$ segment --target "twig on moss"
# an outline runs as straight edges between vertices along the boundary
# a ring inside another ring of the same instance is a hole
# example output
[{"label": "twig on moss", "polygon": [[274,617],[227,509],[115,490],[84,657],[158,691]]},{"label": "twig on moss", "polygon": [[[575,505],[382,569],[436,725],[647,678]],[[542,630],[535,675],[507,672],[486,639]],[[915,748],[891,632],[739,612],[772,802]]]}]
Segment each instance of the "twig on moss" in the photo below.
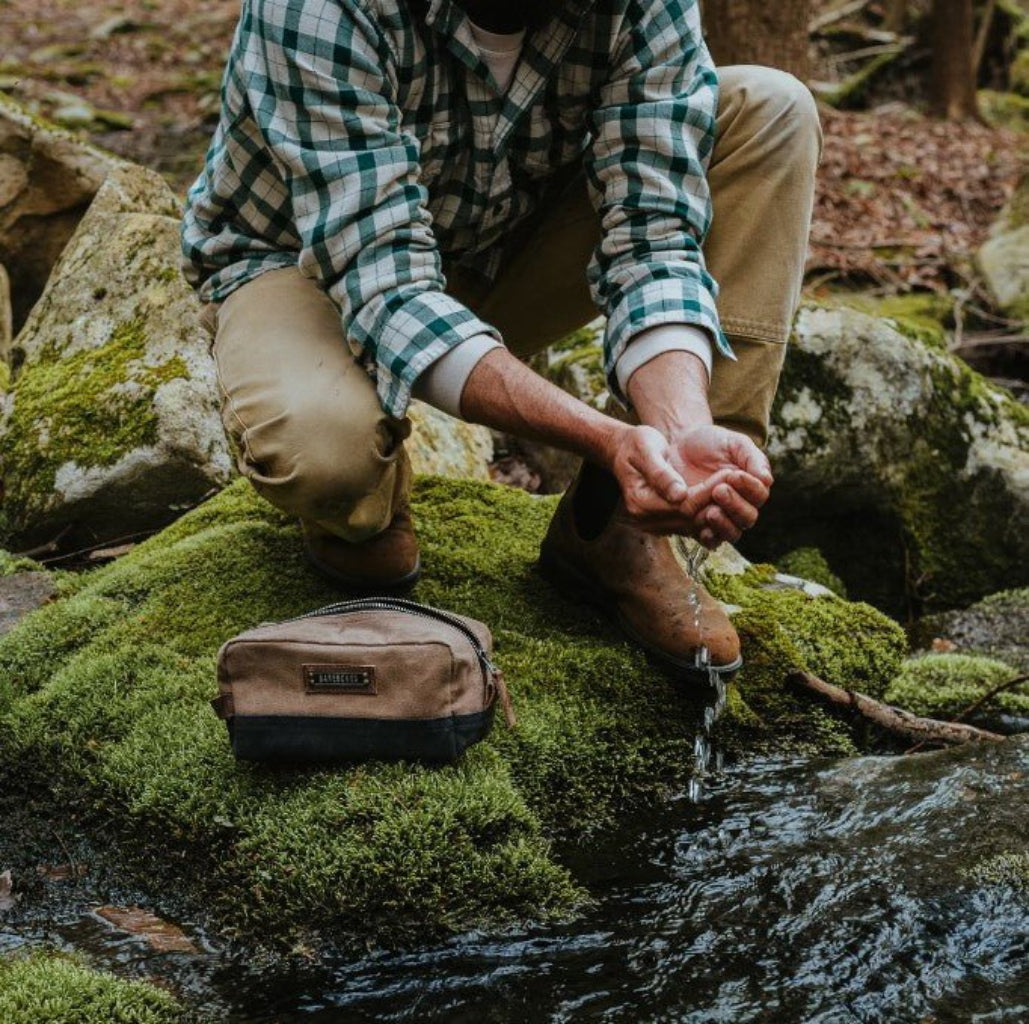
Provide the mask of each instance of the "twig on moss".
[{"label": "twig on moss", "polygon": [[962,722],[995,696],[1019,684],[1029,681],[1029,674],[1023,674],[996,685],[982,695],[958,714],[953,721],[957,723]]},{"label": "twig on moss", "polygon": [[789,682],[834,706],[853,710],[871,722],[902,738],[920,743],[933,743],[948,746],[979,740],[1002,741],[1003,736],[959,722],[947,722],[921,717],[874,699],[858,692],[837,687],[806,671],[794,671],[788,676]]}]

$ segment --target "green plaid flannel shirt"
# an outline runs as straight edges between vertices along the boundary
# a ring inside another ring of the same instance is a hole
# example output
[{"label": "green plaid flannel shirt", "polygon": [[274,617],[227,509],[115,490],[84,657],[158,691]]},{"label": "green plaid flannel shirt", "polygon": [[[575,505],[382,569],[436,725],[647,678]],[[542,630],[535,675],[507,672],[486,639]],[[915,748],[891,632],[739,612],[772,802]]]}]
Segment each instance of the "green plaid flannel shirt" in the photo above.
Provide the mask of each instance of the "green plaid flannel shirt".
[{"label": "green plaid flannel shirt", "polygon": [[604,361],[612,392],[621,400],[613,367],[628,341],[643,329],[662,323],[690,323],[708,329],[722,353],[732,356],[715,309],[716,286],[705,268],[700,248],[712,214],[705,172],[714,141],[718,81],[700,30],[697,0],[555,0],[555,18],[528,35],[514,79],[503,97],[477,50],[466,14],[451,0],[244,0],[222,85],[221,116],[201,173],[189,192],[181,233],[185,274],[205,301],[218,301],[264,271],[294,265],[325,288],[340,310],[344,334],[373,375],[384,410],[400,418],[419,374],[450,349],[478,333],[501,334],[444,291],[442,255],[496,277],[506,233],[534,210],[552,173],[581,159],[603,234],[586,271],[594,302],[607,317]]}]

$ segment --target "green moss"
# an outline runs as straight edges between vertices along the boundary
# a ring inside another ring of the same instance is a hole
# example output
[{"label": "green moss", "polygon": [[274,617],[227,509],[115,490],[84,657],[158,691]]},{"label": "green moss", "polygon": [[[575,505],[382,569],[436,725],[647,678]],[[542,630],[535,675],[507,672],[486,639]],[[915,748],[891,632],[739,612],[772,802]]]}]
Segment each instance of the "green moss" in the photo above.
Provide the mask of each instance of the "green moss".
[{"label": "green moss", "polygon": [[20,572],[37,571],[43,570],[43,566],[31,559],[15,555],[0,548],[0,577],[12,575]]},{"label": "green moss", "polygon": [[[958,654],[929,654],[906,662],[886,692],[885,700],[921,715],[949,718],[957,716],[991,689],[1019,675],[1018,671],[1003,662],[988,658]],[[985,711],[1000,711],[1029,718],[1029,682],[995,695],[984,706]]]},{"label": "green moss", "polygon": [[12,390],[13,405],[4,439],[2,464],[7,511],[13,521],[26,517],[35,504],[51,497],[58,468],[72,462],[82,467],[110,466],[134,449],[156,443],[158,423],[152,400],[157,387],[171,379],[188,377],[186,364],[178,355],[157,366],[145,363],[147,339],[143,321],[138,319],[119,325],[104,346],[67,355],[53,342],[18,375]]},{"label": "green moss", "polygon": [[5,396],[10,386],[10,378],[11,374],[9,365],[5,359],[0,359],[0,398]]},{"label": "green moss", "polygon": [[1029,893],[1029,852],[1011,852],[997,855],[986,860],[963,873],[969,881],[982,886],[1004,886]]},{"label": "green moss", "polygon": [[[601,616],[554,593],[532,567],[555,501],[483,483],[426,478],[417,483],[414,506],[427,571],[414,597],[488,621],[520,715],[517,731],[498,729],[454,768],[369,764],[348,770],[282,772],[235,763],[223,727],[206,704],[215,692],[215,653],[225,639],[259,622],[289,617],[339,597],[306,567],[295,522],[260,499],[242,479],[115,563],[93,571],[77,592],[29,615],[0,645],[0,775],[30,781],[33,765],[51,790],[111,813],[126,824],[125,849],[146,850],[147,863],[188,864],[190,889],[227,929],[275,941],[317,930],[389,940],[525,918],[544,919],[567,915],[588,898],[550,851],[553,839],[580,839],[611,822],[624,807],[653,799],[687,781],[702,701],[667,680]],[[737,681],[726,734],[732,752],[744,741],[779,750],[853,750],[848,726],[785,689],[786,672],[804,665],[836,681],[879,693],[900,662],[895,626],[866,607],[764,588],[773,572],[766,566],[740,578],[721,577],[712,582],[739,604],[748,665]]]},{"label": "green moss", "polygon": [[778,559],[778,567],[781,572],[820,584],[843,598],[847,597],[845,583],[835,574],[822,554],[817,548],[805,547],[796,549]]},{"label": "green moss", "polygon": [[833,308],[851,308],[871,316],[888,319],[899,333],[938,351],[946,351],[948,342],[947,331],[953,324],[954,299],[950,296],[931,292],[913,292],[884,296],[873,296],[862,292],[850,290],[840,290],[819,299],[819,304]]},{"label": "green moss", "polygon": [[[812,752],[855,753],[856,745],[854,734],[835,716],[812,703],[809,697],[796,694],[785,684],[790,673],[802,668],[830,682],[880,697],[901,663],[908,646],[902,629],[867,604],[852,604],[835,597],[810,598],[797,589],[778,587],[766,581],[773,568],[757,566],[742,576],[720,576],[708,580],[709,590],[722,600],[742,608],[733,619],[742,640],[747,660],[736,681],[752,729],[754,715],[762,727],[753,731],[747,745],[774,746],[783,729],[792,734],[791,748]],[[735,724],[748,724],[740,717]]]},{"label": "green moss", "polygon": [[143,982],[122,980],[108,973],[96,971],[77,961],[61,955],[37,952],[30,956],[0,958],[0,1019],[6,1024],[166,1024],[184,1019],[182,1008],[171,995]]},{"label": "green moss", "polygon": [[997,127],[1005,128],[1024,133],[1029,131],[1029,99],[1013,92],[1002,92],[991,90],[978,90],[979,109],[988,122]]}]

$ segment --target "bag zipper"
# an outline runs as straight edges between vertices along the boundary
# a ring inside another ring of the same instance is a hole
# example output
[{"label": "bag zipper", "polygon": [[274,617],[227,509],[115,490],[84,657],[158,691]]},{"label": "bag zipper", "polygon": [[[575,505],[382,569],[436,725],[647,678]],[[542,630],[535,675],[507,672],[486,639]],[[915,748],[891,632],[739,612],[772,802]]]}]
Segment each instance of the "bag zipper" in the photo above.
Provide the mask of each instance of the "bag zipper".
[{"label": "bag zipper", "polygon": [[506,723],[509,728],[515,728],[516,718],[502,670],[492,660],[473,630],[455,615],[434,607],[401,598],[383,597],[358,598],[328,605],[275,624],[295,622],[303,619],[370,610],[384,610],[399,611],[443,622],[458,630],[469,641],[481,666],[487,698],[487,706],[491,705],[495,697],[499,696]]}]

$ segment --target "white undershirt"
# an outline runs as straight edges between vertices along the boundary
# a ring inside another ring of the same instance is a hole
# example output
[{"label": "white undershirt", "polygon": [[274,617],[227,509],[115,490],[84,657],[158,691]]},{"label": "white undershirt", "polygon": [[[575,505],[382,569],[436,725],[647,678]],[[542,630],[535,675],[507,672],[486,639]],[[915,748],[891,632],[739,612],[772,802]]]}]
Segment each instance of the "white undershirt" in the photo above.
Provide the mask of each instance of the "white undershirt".
[{"label": "white undershirt", "polygon": [[[462,418],[460,408],[461,396],[469,376],[481,358],[501,344],[491,335],[481,334],[460,343],[428,367],[416,380],[413,389],[414,396],[458,418]],[[633,337],[617,362],[615,372],[619,386],[625,395],[630,376],[641,366],[667,351],[678,350],[692,352],[702,360],[710,377],[712,362],[712,344],[707,332],[693,325],[681,324],[661,324],[643,331]],[[470,28],[483,60],[504,94],[509,87],[524,45],[525,29],[515,33],[497,33],[488,31],[470,21]]]}]

